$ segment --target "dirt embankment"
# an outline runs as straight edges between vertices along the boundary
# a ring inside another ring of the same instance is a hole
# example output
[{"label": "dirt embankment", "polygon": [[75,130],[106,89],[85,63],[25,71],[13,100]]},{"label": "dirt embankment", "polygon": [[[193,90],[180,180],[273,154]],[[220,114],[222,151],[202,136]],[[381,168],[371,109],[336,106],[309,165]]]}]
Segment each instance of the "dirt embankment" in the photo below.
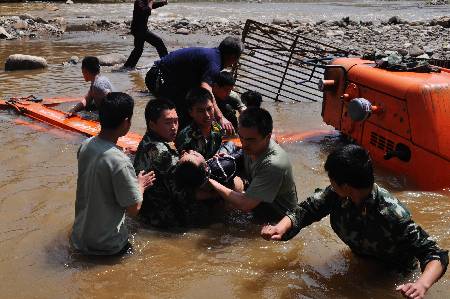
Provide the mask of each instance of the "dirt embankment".
[{"label": "dirt embankment", "polygon": [[[441,17],[437,19],[422,21],[406,21],[398,17],[391,17],[390,19],[375,23],[371,21],[355,21],[348,17],[337,21],[331,21],[303,22],[299,20],[291,20],[275,19],[270,23],[274,26],[280,27],[319,41],[331,44],[341,48],[362,54],[371,51],[402,50],[412,51],[416,56],[421,55],[435,59],[450,59],[450,17]],[[113,21],[101,19],[84,21],[73,24],[67,23],[65,19],[61,17],[47,20],[27,14],[17,16],[6,16],[0,17],[0,39],[35,38],[58,36],[71,31],[104,31],[115,32],[120,35],[128,34],[131,20],[119,20]],[[212,20],[206,20],[191,18],[174,18],[158,19],[150,19],[149,30],[155,29],[162,30],[172,34],[187,35],[195,33],[202,33],[210,35],[240,35],[246,21],[228,20],[224,19]]]}]

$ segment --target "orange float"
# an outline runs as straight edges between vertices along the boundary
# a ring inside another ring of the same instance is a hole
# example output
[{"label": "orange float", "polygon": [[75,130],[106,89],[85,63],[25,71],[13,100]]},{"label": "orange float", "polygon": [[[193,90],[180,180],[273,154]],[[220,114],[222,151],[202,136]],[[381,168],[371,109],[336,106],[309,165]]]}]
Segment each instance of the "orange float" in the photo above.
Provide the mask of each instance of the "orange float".
[{"label": "orange float", "polygon": [[[56,127],[83,134],[87,136],[96,136],[100,131],[100,125],[98,122],[84,119],[78,116],[67,117],[66,113],[49,107],[46,105],[54,105],[62,103],[52,99],[47,99],[41,102],[44,104],[26,100],[16,100],[12,99],[7,101],[0,101],[0,107],[5,108],[13,108],[20,113],[34,119]],[[131,153],[135,153],[142,137],[141,135],[131,132],[118,139],[117,145],[123,148],[127,148]]]},{"label": "orange float", "polygon": [[[37,102],[34,97],[28,97],[26,98],[13,98],[9,100],[0,100],[0,108],[6,109],[13,108],[21,114],[25,115],[31,118],[59,128],[83,134],[87,136],[96,136],[100,131],[100,124],[96,121],[84,119],[76,115],[71,117],[67,117],[67,113],[50,107],[61,103],[78,101],[81,99],[59,98],[39,99]],[[334,130],[311,130],[313,131],[291,133],[287,134],[277,134],[275,138],[280,143],[285,143],[301,141],[311,138],[315,138],[326,135],[333,134]],[[142,136],[133,132],[129,132],[126,136],[119,138],[117,145],[122,148],[126,148],[133,155],[136,151]],[[42,127],[38,126],[35,127],[31,124],[20,121],[16,121],[16,123],[28,126],[42,131]],[[225,141],[231,141],[240,146],[240,140],[236,136],[235,138],[225,138]]]}]

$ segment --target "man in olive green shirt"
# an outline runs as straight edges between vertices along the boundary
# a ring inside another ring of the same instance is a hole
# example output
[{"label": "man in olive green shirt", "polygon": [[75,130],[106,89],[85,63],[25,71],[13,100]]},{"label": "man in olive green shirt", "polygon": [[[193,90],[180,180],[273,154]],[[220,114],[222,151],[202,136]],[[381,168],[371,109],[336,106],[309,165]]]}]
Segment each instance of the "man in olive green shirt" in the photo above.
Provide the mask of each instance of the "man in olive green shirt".
[{"label": "man in olive green shirt", "polygon": [[282,218],[295,208],[297,201],[297,196],[295,183],[293,179],[292,168],[289,160],[285,151],[271,139],[273,124],[272,119],[268,111],[261,108],[248,108],[239,116],[239,134],[244,153],[244,177],[249,181],[249,185],[244,194],[234,191],[224,186],[211,178],[209,182],[222,198],[230,203],[238,209],[245,211],[253,211],[257,217],[265,221],[276,221]]}]

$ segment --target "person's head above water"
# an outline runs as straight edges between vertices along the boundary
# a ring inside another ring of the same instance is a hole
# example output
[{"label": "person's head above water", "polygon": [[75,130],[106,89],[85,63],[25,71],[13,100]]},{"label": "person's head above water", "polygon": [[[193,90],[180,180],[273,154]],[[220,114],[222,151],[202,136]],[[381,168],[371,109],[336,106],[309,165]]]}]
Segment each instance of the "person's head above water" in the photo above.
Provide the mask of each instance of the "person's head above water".
[{"label": "person's head above water", "polygon": [[217,100],[223,100],[229,95],[233,88],[235,84],[235,79],[232,73],[227,71],[221,71],[214,79],[214,83],[213,81],[212,89],[214,96]]},{"label": "person's head above water", "polygon": [[195,87],[189,91],[186,97],[186,103],[188,110],[189,114],[193,120],[193,122],[201,128],[205,128],[210,127],[212,122],[214,118],[214,108],[212,100],[213,99],[211,94],[208,90],[201,87]]},{"label": "person's head above water", "polygon": [[248,108],[241,113],[239,117],[239,122],[238,131],[244,153],[251,156],[258,156],[264,152],[268,148],[272,133],[273,125],[272,117],[268,111],[262,108],[253,108]]},{"label": "person's head above water", "polygon": [[228,36],[221,42],[218,48],[221,54],[223,68],[227,68],[232,66],[236,64],[238,62],[239,58],[242,53],[244,49],[244,45],[240,39],[236,37]]},{"label": "person's head above water", "polygon": [[260,107],[262,102],[262,96],[259,92],[250,90],[245,92],[241,95],[241,99],[244,104],[248,107]]},{"label": "person's head above water", "polygon": [[178,161],[174,172],[175,182],[178,188],[194,190],[200,187],[207,182],[210,177],[222,184],[225,184],[233,180],[236,175],[237,166],[236,165],[235,158],[229,155],[214,157],[206,161],[202,155],[195,151],[190,150],[182,153],[180,160]]},{"label": "person's head above water", "polygon": [[197,152],[192,150],[183,151],[174,171],[174,177],[176,186],[181,189],[187,189],[194,190],[203,185],[207,180],[209,176],[206,162],[204,158],[201,154]]},{"label": "person's head above water", "polygon": [[131,125],[131,119],[133,115],[134,101],[132,97],[127,94],[120,92],[110,92],[103,101],[99,109],[99,121],[101,126],[101,130],[120,130],[123,136],[128,132]]},{"label": "person's head above water", "polygon": [[170,142],[174,141],[176,137],[178,129],[178,117],[173,103],[167,100],[159,99],[155,99],[148,102],[145,109],[145,118],[147,126],[147,130],[150,130],[155,133],[165,141]]},{"label": "person's head above water", "polygon": [[324,167],[328,174],[333,189],[342,197],[347,197],[350,190],[353,189],[362,190],[367,189],[371,189],[374,183],[374,178],[372,161],[368,151],[358,145],[349,144],[336,149],[328,156]]},{"label": "person's head above water", "polygon": [[88,56],[82,60],[82,65],[81,65],[83,77],[84,77],[85,81],[93,81],[95,78],[100,72],[100,63],[98,57]]}]

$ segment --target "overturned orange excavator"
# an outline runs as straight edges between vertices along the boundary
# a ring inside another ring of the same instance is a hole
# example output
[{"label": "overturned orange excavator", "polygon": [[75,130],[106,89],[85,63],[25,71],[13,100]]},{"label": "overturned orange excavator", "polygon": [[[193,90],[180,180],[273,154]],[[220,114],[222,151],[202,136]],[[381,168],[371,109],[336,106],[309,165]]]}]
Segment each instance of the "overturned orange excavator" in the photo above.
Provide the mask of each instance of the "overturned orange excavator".
[{"label": "overturned orange excavator", "polygon": [[322,101],[322,115],[324,122],[334,127],[343,134],[370,151],[371,155],[377,166],[408,178],[410,182],[423,190],[437,190],[450,188],[450,69],[443,67],[434,69],[438,72],[421,73],[409,71],[393,71],[377,67],[373,61],[349,57],[355,54],[301,35],[292,30],[260,23],[252,20],[247,20],[242,39],[246,48],[236,71],[238,87],[242,89],[256,89],[267,99],[289,102]]},{"label": "overturned orange excavator", "polygon": [[322,117],[327,124],[331,125],[371,152],[372,157],[379,165],[396,173],[405,175],[412,180],[414,184],[423,189],[432,190],[450,187],[450,70],[442,67],[439,72],[424,73],[391,71],[375,67],[374,62],[357,58],[339,58],[332,61],[326,68],[322,87],[323,91]]}]

